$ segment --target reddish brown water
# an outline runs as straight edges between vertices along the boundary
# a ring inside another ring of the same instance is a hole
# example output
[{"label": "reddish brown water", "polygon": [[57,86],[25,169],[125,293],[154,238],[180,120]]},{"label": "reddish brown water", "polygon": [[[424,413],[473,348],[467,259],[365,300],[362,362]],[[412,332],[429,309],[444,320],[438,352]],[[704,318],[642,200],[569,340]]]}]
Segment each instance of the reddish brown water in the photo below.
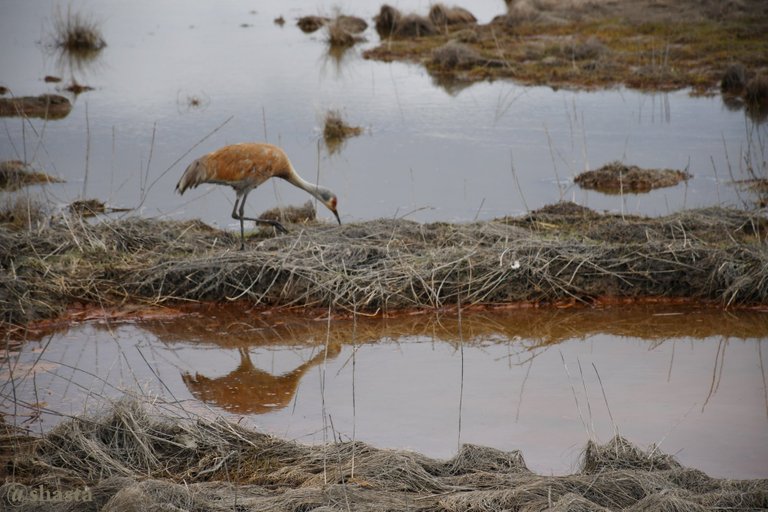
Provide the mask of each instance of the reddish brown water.
[{"label": "reddish brown water", "polygon": [[[12,358],[14,378],[3,387],[3,410],[13,412],[13,393],[17,404],[41,402],[52,412],[41,415],[43,431],[62,419],[56,414],[75,414],[126,392],[180,401],[191,414],[222,415],[274,434],[304,442],[355,438],[381,447],[406,448],[439,457],[450,457],[463,441],[522,451],[530,468],[541,473],[566,473],[575,470],[580,452],[589,438],[605,441],[617,431],[642,447],[655,443],[685,464],[720,477],[768,477],[768,397],[766,390],[767,312],[733,312],[668,305],[578,309],[516,310],[437,315],[427,314],[391,318],[327,320],[321,312],[316,318],[279,312],[245,311],[241,308],[213,309],[180,318],[119,323],[88,322],[24,345],[20,354]],[[32,413],[22,406],[15,409],[19,422]]]}]

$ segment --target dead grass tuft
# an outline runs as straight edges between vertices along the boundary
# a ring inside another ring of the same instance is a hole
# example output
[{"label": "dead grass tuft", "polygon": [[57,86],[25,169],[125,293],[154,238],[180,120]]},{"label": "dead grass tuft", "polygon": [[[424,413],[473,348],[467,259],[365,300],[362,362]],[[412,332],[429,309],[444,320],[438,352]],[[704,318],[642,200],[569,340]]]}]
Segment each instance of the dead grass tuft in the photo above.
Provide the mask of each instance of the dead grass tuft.
[{"label": "dead grass tuft", "polygon": [[722,77],[720,85],[722,92],[733,95],[741,95],[745,89],[747,81],[747,72],[745,67],[741,63],[736,63],[728,66]]},{"label": "dead grass tuft", "polygon": [[382,39],[397,38],[414,38],[434,35],[438,34],[438,30],[430,19],[416,14],[410,14],[404,15],[397,9],[385,3],[380,9],[379,14],[374,18],[376,29]]},{"label": "dead grass tuft", "polygon": [[323,135],[324,141],[330,153],[337,153],[342,147],[347,138],[358,136],[363,133],[363,127],[352,126],[346,123],[338,110],[329,110],[326,114],[324,124]]},{"label": "dead grass tuft", "polygon": [[43,222],[47,215],[46,207],[42,202],[30,197],[23,197],[19,196],[7,202],[3,207],[0,207],[0,225],[12,231],[29,230],[39,227]]},{"label": "dead grass tuft", "polygon": [[758,75],[750,80],[746,86],[745,100],[750,107],[764,108],[768,107],[768,75]]},{"label": "dead grass tuft", "polygon": [[281,223],[304,224],[310,223],[316,221],[316,210],[311,200],[306,202],[303,206],[296,206],[276,207],[268,210],[262,213],[258,218],[276,221]]},{"label": "dead grass tuft", "polygon": [[56,46],[71,52],[97,52],[106,46],[101,31],[99,22],[81,12],[73,12],[71,4],[64,13],[58,6],[53,17],[53,41]]},{"label": "dead grass tuft", "polygon": [[436,27],[445,28],[450,25],[467,24],[477,23],[476,17],[469,10],[456,6],[452,7],[448,7],[441,3],[438,3],[431,6],[428,16],[430,20]]},{"label": "dead grass tuft", "polygon": [[311,15],[309,16],[304,16],[298,19],[297,24],[302,31],[306,33],[312,33],[318,30],[322,27],[326,25],[331,20],[327,17]]},{"label": "dead grass tuft", "polygon": [[482,56],[474,49],[466,44],[456,41],[449,41],[449,42],[435,49],[432,53],[432,58],[431,62],[432,66],[442,70],[452,70],[471,69],[477,67],[500,67],[505,65],[502,61],[495,59],[489,59]]},{"label": "dead grass tuft", "polygon": [[359,42],[366,40],[361,36],[347,28],[350,24],[342,21],[339,17],[335,18],[326,25],[327,33],[327,42],[331,47],[344,48],[348,48]]},{"label": "dead grass tuft", "polygon": [[18,160],[0,161],[0,190],[13,191],[30,185],[48,183],[55,183],[62,182],[62,180],[37,171],[32,170],[28,164]]}]

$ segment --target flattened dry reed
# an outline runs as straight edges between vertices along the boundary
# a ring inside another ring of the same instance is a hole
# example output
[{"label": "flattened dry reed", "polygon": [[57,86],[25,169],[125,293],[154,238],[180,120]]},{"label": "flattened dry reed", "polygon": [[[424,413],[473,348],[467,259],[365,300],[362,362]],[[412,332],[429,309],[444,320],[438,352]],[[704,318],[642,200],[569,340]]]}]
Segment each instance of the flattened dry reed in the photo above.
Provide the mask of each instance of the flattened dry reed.
[{"label": "flattened dry reed", "polygon": [[[372,510],[458,511],[527,510],[653,510],[702,511],[711,507],[755,509],[768,505],[768,480],[719,480],[680,466],[673,458],[652,449],[646,453],[618,436],[605,445],[591,444],[587,451],[604,462],[597,472],[584,468],[568,476],[541,476],[528,471],[520,454],[465,444],[454,458],[442,461],[407,451],[378,449],[356,441],[308,447],[273,437],[219,419],[211,420],[188,415],[168,404],[143,404],[125,398],[98,415],[73,417],[4,462],[11,476],[0,488],[0,500],[6,500],[12,487],[60,484],[86,486],[92,490],[93,506],[100,510],[174,509],[221,511],[238,509],[275,511],[320,509],[329,511]],[[19,511],[43,510],[50,504],[29,502],[20,505]],[[665,467],[648,465],[648,460],[666,460]]]},{"label": "flattened dry reed", "polygon": [[243,299],[259,305],[317,307],[363,312],[384,312],[407,308],[438,308],[455,305],[498,304],[521,301],[547,304],[562,301],[590,303],[597,298],[682,297],[720,302],[724,305],[765,304],[768,298],[768,250],[765,243],[767,226],[765,218],[748,212],[717,208],[689,211],[656,219],[610,216],[563,206],[540,210],[524,218],[467,224],[422,224],[401,220],[381,220],[341,226],[294,226],[292,234],[250,242],[250,251],[237,251],[232,234],[210,228],[198,222],[175,223],[146,220],[126,220],[93,225],[77,220],[33,232],[14,233],[0,229],[0,264],[14,279],[0,279],[0,297],[5,321],[20,323],[55,313],[73,301],[84,301],[105,306],[127,303],[172,303],[176,301],[227,301]]}]

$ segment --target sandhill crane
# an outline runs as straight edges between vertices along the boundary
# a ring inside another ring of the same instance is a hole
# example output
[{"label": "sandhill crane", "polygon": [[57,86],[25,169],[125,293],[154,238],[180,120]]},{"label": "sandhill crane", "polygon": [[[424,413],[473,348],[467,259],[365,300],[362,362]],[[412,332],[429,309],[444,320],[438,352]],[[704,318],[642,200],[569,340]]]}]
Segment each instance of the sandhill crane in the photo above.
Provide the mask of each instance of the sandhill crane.
[{"label": "sandhill crane", "polygon": [[236,199],[232,213],[232,218],[240,220],[241,250],[245,248],[244,229],[243,224],[245,220],[271,225],[281,232],[288,232],[279,222],[273,220],[244,217],[244,206],[248,193],[270,178],[279,177],[306,191],[315,197],[327,207],[341,224],[337,209],[337,197],[331,190],[308,182],[301,178],[293,167],[285,152],[279,147],[265,143],[240,143],[223,147],[195,160],[188,166],[176,186],[176,190],[182,195],[187,188],[194,188],[203,183],[230,185],[236,192]]}]

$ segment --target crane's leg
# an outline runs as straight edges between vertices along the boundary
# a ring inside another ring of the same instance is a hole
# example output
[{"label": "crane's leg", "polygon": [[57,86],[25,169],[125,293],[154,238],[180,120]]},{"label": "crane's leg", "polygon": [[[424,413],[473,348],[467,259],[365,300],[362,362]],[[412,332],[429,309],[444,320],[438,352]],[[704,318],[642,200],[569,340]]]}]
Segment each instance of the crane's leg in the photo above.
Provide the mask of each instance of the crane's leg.
[{"label": "crane's leg", "polygon": [[239,217],[237,213],[238,211],[238,203],[244,203],[244,197],[240,197],[242,196],[238,192],[232,213],[232,218],[239,219],[240,223],[241,243],[240,251],[244,250],[245,246],[244,239],[244,228],[242,214],[242,207]]},{"label": "crane's leg", "polygon": [[280,232],[285,233],[289,232],[277,221],[266,219],[244,217],[244,208],[247,196],[250,191],[248,190],[242,194],[241,198],[239,193],[232,213],[232,218],[240,220],[241,242],[241,250],[244,250],[245,245],[244,240],[244,228],[243,224],[246,219],[258,223],[270,225]]}]

